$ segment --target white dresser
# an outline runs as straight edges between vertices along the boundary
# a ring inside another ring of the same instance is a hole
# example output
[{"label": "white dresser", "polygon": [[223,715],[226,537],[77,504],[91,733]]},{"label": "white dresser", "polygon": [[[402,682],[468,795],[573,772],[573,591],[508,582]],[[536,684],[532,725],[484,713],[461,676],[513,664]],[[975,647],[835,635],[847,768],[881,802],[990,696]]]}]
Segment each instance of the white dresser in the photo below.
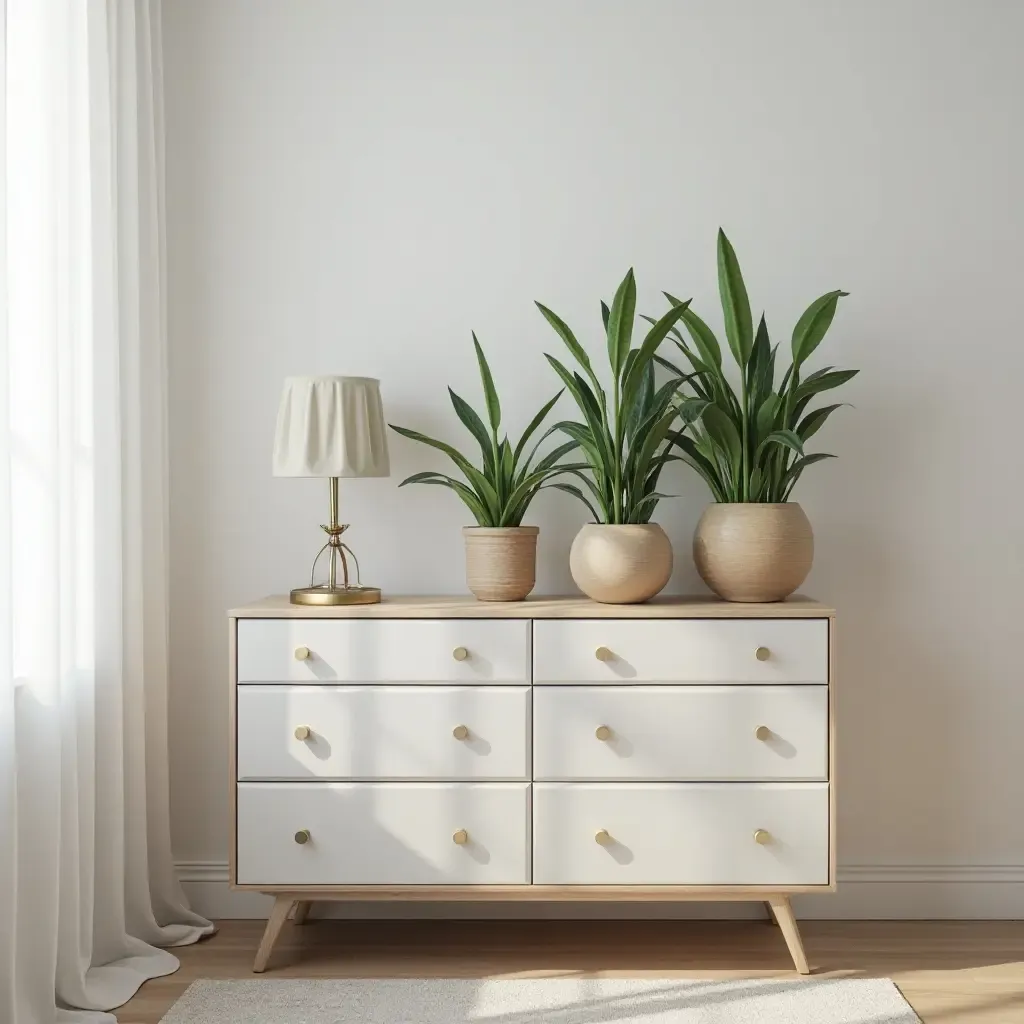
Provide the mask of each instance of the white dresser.
[{"label": "white dresser", "polygon": [[232,886],[277,896],[253,969],[262,972],[289,913],[300,924],[316,900],[589,901],[760,900],[769,905],[800,973],[809,971],[788,896],[834,889],[835,869],[832,701],[832,610],[802,597],[771,605],[730,604],[704,599],[670,598],[638,606],[607,606],[569,597],[494,605],[463,598],[399,598],[353,609],[300,607],[276,596],[230,612],[233,812]]}]

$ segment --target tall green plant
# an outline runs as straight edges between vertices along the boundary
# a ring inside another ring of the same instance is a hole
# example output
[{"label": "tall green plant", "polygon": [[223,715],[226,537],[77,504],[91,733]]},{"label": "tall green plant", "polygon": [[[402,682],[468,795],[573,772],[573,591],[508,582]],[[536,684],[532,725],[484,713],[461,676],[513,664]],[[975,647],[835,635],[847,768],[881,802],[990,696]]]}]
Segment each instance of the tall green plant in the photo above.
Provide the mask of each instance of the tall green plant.
[{"label": "tall green plant", "polygon": [[610,395],[604,390],[587,353],[566,323],[555,312],[538,302],[540,312],[559,335],[580,369],[571,371],[550,353],[546,357],[579,407],[582,419],[561,421],[550,429],[565,432],[580,448],[586,461],[585,468],[573,467],[567,470],[582,481],[590,496],[574,484],[561,482],[550,485],[574,495],[586,505],[596,522],[608,524],[648,523],[661,494],[656,489],[664,465],[673,457],[666,439],[677,413],[671,405],[679,383],[675,380],[656,388],[654,377],[654,356],[660,344],[687,309],[688,303],[677,304],[652,326],[638,348],[631,347],[636,300],[635,278],[631,268],[617,289],[610,309],[601,302],[611,379]]},{"label": "tall green plant", "polygon": [[478,442],[481,453],[481,465],[477,467],[453,446],[411,429],[391,424],[391,429],[406,437],[436,449],[448,456],[465,478],[465,482],[435,471],[419,472],[403,480],[399,486],[415,483],[447,487],[456,493],[470,510],[480,527],[519,527],[532,500],[550,478],[585,465],[559,465],[559,460],[579,446],[575,441],[565,442],[534,462],[543,437],[527,453],[527,444],[563,393],[559,391],[533,418],[513,449],[506,434],[499,442],[501,411],[499,398],[486,357],[474,332],[473,339],[485,401],[489,430],[476,410],[449,387],[449,395],[457,417]]},{"label": "tall green plant", "polygon": [[845,291],[834,290],[813,301],[793,327],[790,364],[777,387],[775,383],[777,345],[772,346],[763,314],[755,332],[748,296],[735,251],[722,230],[718,233],[718,279],[727,343],[739,371],[738,394],[723,368],[721,345],[708,325],[684,303],[665,293],[673,308],[679,308],[691,345],[676,328],[672,332],[675,343],[688,362],[691,374],[659,356],[659,362],[674,372],[682,387],[677,407],[684,427],[671,436],[687,462],[704,478],[717,502],[786,502],[806,467],[833,456],[825,453],[805,454],[804,446],[840,404],[807,409],[814,396],[848,382],[858,371],[826,367],[802,377],[802,366],[823,340]]}]

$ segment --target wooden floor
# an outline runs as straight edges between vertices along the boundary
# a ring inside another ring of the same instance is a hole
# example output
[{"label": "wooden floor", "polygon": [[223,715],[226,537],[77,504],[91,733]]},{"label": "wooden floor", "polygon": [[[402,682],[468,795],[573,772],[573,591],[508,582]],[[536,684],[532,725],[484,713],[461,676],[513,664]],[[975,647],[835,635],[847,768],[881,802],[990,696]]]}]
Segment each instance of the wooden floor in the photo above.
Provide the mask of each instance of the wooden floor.
[{"label": "wooden floor", "polygon": [[[779,929],[763,922],[669,921],[480,921],[354,922],[313,920],[300,928],[288,923],[264,978],[327,977],[468,977],[580,975],[711,978],[795,976]],[[815,976],[892,978],[926,1024],[1024,1024],[1024,922],[807,922],[800,925]],[[183,965],[177,974],[147,983],[133,1000],[116,1012],[120,1024],[155,1024],[194,979],[252,978],[251,963],[264,925],[257,921],[221,922],[219,933],[196,946],[175,950]]]}]

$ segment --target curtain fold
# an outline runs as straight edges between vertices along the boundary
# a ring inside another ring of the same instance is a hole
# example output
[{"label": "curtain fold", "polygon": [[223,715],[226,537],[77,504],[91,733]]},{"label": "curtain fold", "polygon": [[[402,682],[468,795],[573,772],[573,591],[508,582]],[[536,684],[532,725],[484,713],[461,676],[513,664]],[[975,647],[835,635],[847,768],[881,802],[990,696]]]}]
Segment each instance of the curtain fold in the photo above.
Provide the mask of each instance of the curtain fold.
[{"label": "curtain fold", "polygon": [[167,573],[166,332],[161,74],[159,0],[1,0],[0,141],[0,622],[0,1021],[22,1024],[113,1021],[105,1011],[126,1001],[144,980],[175,971],[178,960],[163,947],[193,942],[213,929],[189,909],[173,871],[169,825],[167,743]]}]

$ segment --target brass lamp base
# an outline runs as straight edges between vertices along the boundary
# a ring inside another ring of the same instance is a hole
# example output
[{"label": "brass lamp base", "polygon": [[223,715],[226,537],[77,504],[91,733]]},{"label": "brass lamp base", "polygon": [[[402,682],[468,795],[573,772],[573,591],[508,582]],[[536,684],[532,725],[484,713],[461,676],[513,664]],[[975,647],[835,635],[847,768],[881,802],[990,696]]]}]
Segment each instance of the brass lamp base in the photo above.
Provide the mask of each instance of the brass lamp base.
[{"label": "brass lamp base", "polygon": [[290,591],[290,603],[302,605],[329,606],[362,605],[379,603],[381,599],[381,589],[356,585],[347,587],[314,586]]}]

